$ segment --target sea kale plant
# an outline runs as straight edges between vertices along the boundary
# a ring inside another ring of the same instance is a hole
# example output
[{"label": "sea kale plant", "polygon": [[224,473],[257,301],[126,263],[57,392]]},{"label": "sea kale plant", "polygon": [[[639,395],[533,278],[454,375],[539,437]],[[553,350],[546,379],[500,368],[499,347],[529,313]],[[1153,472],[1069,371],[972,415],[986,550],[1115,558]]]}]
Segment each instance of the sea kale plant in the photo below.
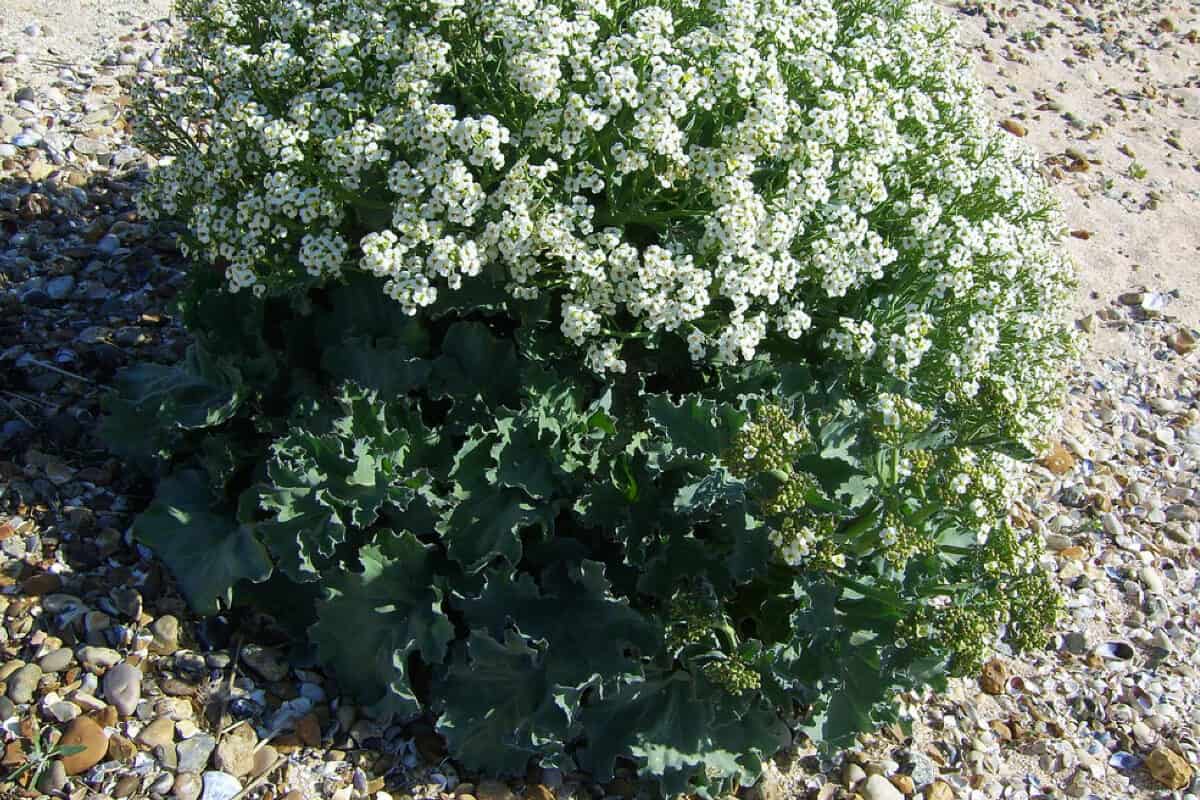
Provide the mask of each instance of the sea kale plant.
[{"label": "sea kale plant", "polygon": [[179,5],[188,32],[173,54],[174,76],[139,93],[140,135],[161,160],[139,202],[144,216],[175,222],[194,270],[179,309],[195,340],[183,364],[139,366],[124,374],[104,425],[112,447],[158,475],[157,495],[132,530],[163,559],[198,612],[244,601],[292,623],[348,693],[380,714],[431,714],[461,764],[492,773],[521,773],[532,762],[584,769],[603,782],[625,758],[670,792],[704,792],[755,776],[764,760],[801,733],[829,747],[898,716],[895,692],[974,670],[1001,638],[1015,650],[1043,645],[1058,608],[1034,538],[1011,512],[1024,469],[1054,425],[1075,340],[1063,317],[1072,289],[1056,211],[1029,152],[991,124],[949,21],[923,0],[188,0]]}]

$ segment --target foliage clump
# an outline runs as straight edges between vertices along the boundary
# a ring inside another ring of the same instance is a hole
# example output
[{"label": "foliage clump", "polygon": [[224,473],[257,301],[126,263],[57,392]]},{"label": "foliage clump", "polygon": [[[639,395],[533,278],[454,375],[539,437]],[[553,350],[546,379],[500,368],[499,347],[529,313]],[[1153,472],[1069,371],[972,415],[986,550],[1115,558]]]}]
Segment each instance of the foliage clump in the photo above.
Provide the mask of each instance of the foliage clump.
[{"label": "foliage clump", "polygon": [[1059,608],[1034,546],[1008,517],[1024,466],[1055,421],[1074,338],[1063,316],[1072,286],[1055,209],[1027,151],[991,126],[947,19],[920,0],[334,0],[192,0],[179,6],[189,33],[174,53],[174,79],[141,89],[141,136],[163,159],[140,200],[144,214],[182,222],[182,243],[197,265],[180,309],[196,340],[185,364],[131,369],[108,404],[107,433],[114,448],[162,472],[158,494],[133,531],[164,558],[195,608],[210,612],[239,598],[280,613],[303,631],[349,692],[381,713],[434,713],[456,756],[471,768],[522,773],[529,761],[582,767],[604,781],[624,757],[672,791],[705,792],[724,779],[749,780],[796,729],[829,746],[896,716],[893,692],[974,669],[1001,631],[1014,648],[1038,647]]}]

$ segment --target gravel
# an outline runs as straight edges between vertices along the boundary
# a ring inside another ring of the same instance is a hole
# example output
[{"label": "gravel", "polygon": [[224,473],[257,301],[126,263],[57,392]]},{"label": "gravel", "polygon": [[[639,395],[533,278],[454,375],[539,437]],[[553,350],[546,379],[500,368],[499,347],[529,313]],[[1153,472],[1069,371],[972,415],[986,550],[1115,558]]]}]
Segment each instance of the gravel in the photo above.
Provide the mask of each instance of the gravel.
[{"label": "gravel", "polygon": [[[102,11],[20,1],[0,21],[0,554],[0,720],[8,747],[37,727],[86,749],[51,761],[38,788],[85,795],[228,800],[250,786],[249,796],[352,798],[600,798],[632,787],[627,769],[607,788],[579,775],[538,768],[510,784],[457,772],[426,721],[380,726],[340,694],[333,677],[287,658],[287,636],[262,618],[196,620],[159,563],[124,534],[150,490],[97,444],[99,400],[119,368],[134,363],[179,361],[188,341],[169,308],[186,268],[170,232],[139,221],[131,197],[150,162],[128,142],[123,96],[134,75],[159,69],[161,49],[173,32],[163,3],[117,3]],[[896,726],[862,737],[858,747],[828,758],[802,743],[772,766],[758,791],[762,799],[923,796],[926,800],[1058,797],[1195,799],[1200,790],[1200,658],[1200,374],[1194,274],[1145,271],[1140,282],[1091,280],[1079,324],[1098,344],[1073,371],[1068,407],[1052,452],[1035,470],[1014,517],[1041,538],[1070,610],[1048,650],[1018,657],[1002,650],[985,675],[953,681],[946,693],[903,695],[912,732]],[[1178,90],[1154,87],[1155,64],[1195,57],[1196,10],[1169,12],[1144,3],[1132,11],[1098,0],[1086,9],[1010,3],[961,5],[959,19],[977,36],[981,70],[998,58],[1036,70],[1050,47],[1030,46],[1054,26],[1070,31],[1080,70],[1093,59],[1145,65],[1145,96],[1112,95],[1133,106]],[[1104,192],[1107,161],[1071,172],[1092,144],[1085,140],[1046,157],[1046,172],[1063,193]],[[1188,192],[1166,183],[1154,189],[1160,200],[1116,198],[1139,225],[1163,225]],[[1190,147],[1148,112],[1109,120],[1104,135],[1141,148],[1148,131]],[[995,115],[1013,135],[1038,135],[1035,115],[1012,116],[1010,85],[992,81]],[[1097,129],[1092,108],[1055,111],[1051,98],[1038,101],[1081,139]],[[1180,94],[1169,112],[1200,114],[1199,95]],[[1019,34],[1027,19],[1039,23],[1031,38]],[[1196,155],[1164,144],[1184,162]]]}]

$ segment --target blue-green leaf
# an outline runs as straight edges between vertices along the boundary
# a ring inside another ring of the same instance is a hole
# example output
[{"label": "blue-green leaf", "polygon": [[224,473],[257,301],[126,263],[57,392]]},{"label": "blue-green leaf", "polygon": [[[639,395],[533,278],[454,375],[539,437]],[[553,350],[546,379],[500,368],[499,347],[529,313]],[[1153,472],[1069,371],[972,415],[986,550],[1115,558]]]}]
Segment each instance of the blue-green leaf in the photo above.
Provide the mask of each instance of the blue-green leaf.
[{"label": "blue-green leaf", "polygon": [[489,574],[486,588],[480,596],[459,603],[472,627],[485,629],[499,639],[510,624],[530,639],[546,642],[548,673],[554,683],[577,685],[587,682],[593,675],[610,676],[637,672],[640,664],[627,654],[633,647],[638,654],[656,653],[661,639],[659,630],[644,616],[613,596],[602,564],[585,559],[579,566],[554,566],[543,573],[540,589],[530,575],[500,569]]},{"label": "blue-green leaf", "polygon": [[217,613],[222,603],[229,605],[234,584],[241,580],[259,582],[269,577],[272,571],[271,561],[250,526],[238,523],[233,514],[214,511],[207,478],[199,471],[187,470],[175,474],[162,481],[154,501],[133,525],[133,535],[140,542],[153,549],[175,576],[183,595],[198,614]]},{"label": "blue-green leaf", "polygon": [[437,723],[438,730],[445,736],[455,757],[479,769],[494,774],[523,774],[530,759],[535,758],[547,765],[555,765],[561,757],[565,744],[572,736],[574,712],[583,687],[556,686],[547,675],[544,657],[527,638],[513,631],[506,631],[502,643],[483,631],[471,631],[467,647],[467,657],[457,656],[449,670],[440,694],[445,698],[445,707]]},{"label": "blue-green leaf", "polygon": [[691,395],[684,397],[678,405],[674,403],[666,395],[652,395],[647,398],[646,405],[648,418],[665,436],[670,447],[696,457],[716,456],[728,449],[733,437],[745,422],[747,414],[730,406]]},{"label": "blue-green leaf", "polygon": [[441,594],[436,577],[433,547],[421,544],[411,533],[378,532],[375,544],[360,549],[361,574],[340,569],[327,573],[327,593],[309,633],[322,660],[333,665],[340,685],[364,704],[384,701],[390,710],[407,713],[419,712],[419,703],[409,678],[408,657],[416,651],[430,665],[443,662],[448,644],[454,637],[454,627],[441,609]]}]

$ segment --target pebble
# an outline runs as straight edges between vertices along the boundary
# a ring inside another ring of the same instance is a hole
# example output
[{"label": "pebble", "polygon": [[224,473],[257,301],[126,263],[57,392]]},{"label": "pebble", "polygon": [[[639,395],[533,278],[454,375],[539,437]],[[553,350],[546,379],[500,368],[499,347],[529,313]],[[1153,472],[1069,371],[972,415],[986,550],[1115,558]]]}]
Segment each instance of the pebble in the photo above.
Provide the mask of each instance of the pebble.
[{"label": "pebble", "polygon": [[208,771],[203,774],[203,788],[200,800],[231,800],[241,791],[242,785],[235,776],[219,771]]},{"label": "pebble", "polygon": [[861,788],[860,793],[865,800],[904,800],[904,796],[884,775],[874,774],[869,776]]},{"label": "pebble", "polygon": [[74,655],[70,649],[66,648],[59,648],[52,651],[41,658],[38,663],[44,673],[57,673],[66,669],[70,666],[74,659]]},{"label": "pebble", "polygon": [[115,733],[110,737],[108,745],[107,756],[109,759],[125,763],[132,761],[137,753],[137,747],[132,741],[119,733]]},{"label": "pebble", "polygon": [[190,772],[179,772],[175,777],[172,788],[173,795],[178,800],[198,800],[202,789],[202,783],[201,778],[197,774]]},{"label": "pebble", "polygon": [[1156,781],[1168,789],[1175,790],[1182,789],[1191,783],[1193,772],[1191,765],[1175,751],[1165,746],[1160,745],[1150,752],[1145,761],[1146,767]]},{"label": "pebble", "polygon": [[92,672],[101,672],[114,666],[122,661],[122,657],[120,653],[110,648],[89,645],[81,648],[77,651],[76,656],[81,665]]},{"label": "pebble", "polygon": [[212,735],[201,733],[179,742],[176,747],[177,753],[178,769],[182,771],[199,773],[204,770],[216,745],[216,740]]},{"label": "pebble", "polygon": [[172,787],[172,792],[177,800],[196,800],[200,795],[200,791],[203,787],[203,783],[200,780],[200,776],[191,772],[180,772],[175,777],[175,781]]},{"label": "pebble", "polygon": [[74,703],[66,701],[60,701],[50,704],[47,708],[47,713],[55,720],[60,723],[67,723],[79,716],[81,712],[80,707]]},{"label": "pebble", "polygon": [[104,698],[116,708],[121,717],[127,717],[133,713],[141,697],[142,672],[125,661],[112,667],[105,675],[103,681]]},{"label": "pebble", "polygon": [[63,757],[62,761],[68,775],[76,775],[89,769],[103,759],[108,749],[108,737],[103,728],[90,718],[81,716],[73,720],[68,726],[59,742],[60,746],[82,746],[83,750]]},{"label": "pebble", "polygon": [[1007,669],[1003,661],[996,659],[992,659],[983,665],[982,671],[979,680],[980,688],[985,692],[992,695],[998,695],[1004,691],[1007,680]]},{"label": "pebble", "polygon": [[230,774],[238,778],[248,775],[254,767],[254,749],[257,743],[257,737],[253,728],[248,724],[243,724],[227,732],[217,744],[213,757],[213,765],[219,770]]},{"label": "pebble", "polygon": [[100,255],[107,256],[111,256],[120,248],[121,244],[120,239],[114,235],[110,234],[106,234],[96,243],[96,250]]},{"label": "pebble", "polygon": [[20,705],[32,702],[35,691],[42,676],[42,669],[35,664],[25,664],[15,671],[7,678],[7,696],[14,703]]},{"label": "pebble", "polygon": [[135,738],[135,741],[148,749],[152,749],[156,747],[169,748],[174,752],[175,722],[165,717],[159,717],[142,729]]},{"label": "pebble", "polygon": [[287,665],[276,651],[254,644],[250,644],[243,647],[241,654],[241,658],[249,668],[266,680],[272,682],[282,681],[287,675],[288,669]]},{"label": "pebble", "polygon": [[64,275],[53,279],[48,282],[46,288],[46,292],[51,299],[55,301],[61,301],[67,298],[75,288],[75,278],[70,275]]},{"label": "pebble", "polygon": [[944,781],[939,780],[932,783],[925,794],[926,800],[955,800],[955,794],[953,789],[949,784]]},{"label": "pebble", "polygon": [[150,629],[153,638],[149,646],[149,651],[157,655],[168,656],[174,654],[178,649],[179,623],[176,617],[172,615],[164,615],[159,617],[151,624]]},{"label": "pebble", "polygon": [[67,785],[68,773],[62,761],[54,758],[43,772],[39,779],[37,786],[40,791],[47,794],[56,793],[60,791]]}]

